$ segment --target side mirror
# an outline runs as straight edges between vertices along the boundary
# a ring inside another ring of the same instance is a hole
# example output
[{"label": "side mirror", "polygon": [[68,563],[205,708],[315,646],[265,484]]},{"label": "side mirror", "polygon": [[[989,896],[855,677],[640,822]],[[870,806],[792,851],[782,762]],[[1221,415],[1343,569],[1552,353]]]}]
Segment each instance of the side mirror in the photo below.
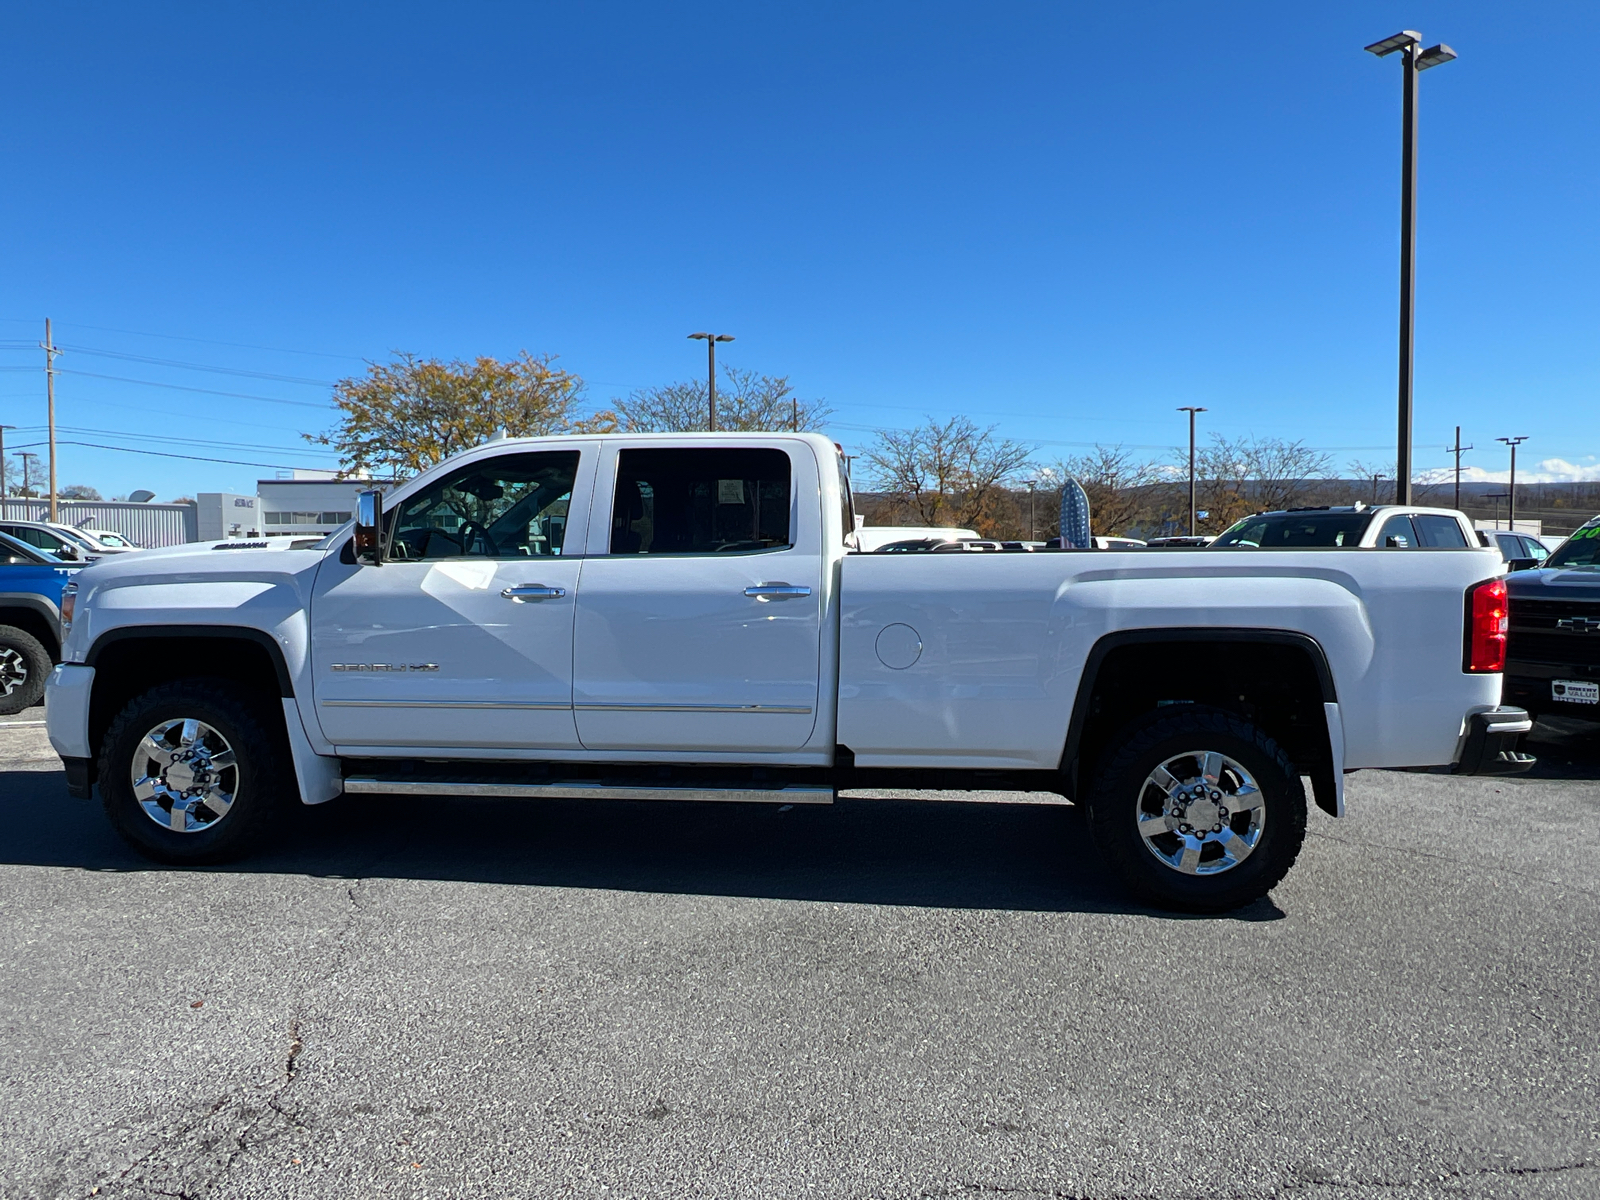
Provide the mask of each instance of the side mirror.
[{"label": "side mirror", "polygon": [[354,532],[354,556],[358,562],[378,566],[383,560],[382,534],[383,503],[382,492],[370,490],[359,494]]},{"label": "side mirror", "polygon": [[1508,572],[1514,572],[1533,569],[1538,565],[1536,560],[1530,557],[1508,558],[1506,568]]},{"label": "side mirror", "polygon": [[83,557],[82,553],[78,547],[68,544],[64,544],[55,552],[57,557],[67,561],[80,561]]}]

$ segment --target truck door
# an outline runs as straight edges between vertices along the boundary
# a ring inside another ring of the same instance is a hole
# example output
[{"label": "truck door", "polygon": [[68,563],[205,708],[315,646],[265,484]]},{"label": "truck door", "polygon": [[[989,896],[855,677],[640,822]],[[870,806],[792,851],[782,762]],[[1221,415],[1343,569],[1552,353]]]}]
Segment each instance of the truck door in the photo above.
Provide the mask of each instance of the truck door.
[{"label": "truck door", "polygon": [[795,498],[817,496],[816,462],[801,442],[793,453],[770,445],[614,449],[611,496],[610,523],[591,536],[578,603],[573,700],[582,745],[597,749],[776,752],[800,748],[811,736],[818,704],[822,554],[816,517],[803,520]]},{"label": "truck door", "polygon": [[578,748],[571,693],[573,623],[581,560],[566,551],[581,547],[593,467],[576,448],[503,454],[464,465],[398,502],[392,512],[391,559],[376,567],[330,556],[318,572],[311,608],[315,708],[325,736],[338,747]]}]

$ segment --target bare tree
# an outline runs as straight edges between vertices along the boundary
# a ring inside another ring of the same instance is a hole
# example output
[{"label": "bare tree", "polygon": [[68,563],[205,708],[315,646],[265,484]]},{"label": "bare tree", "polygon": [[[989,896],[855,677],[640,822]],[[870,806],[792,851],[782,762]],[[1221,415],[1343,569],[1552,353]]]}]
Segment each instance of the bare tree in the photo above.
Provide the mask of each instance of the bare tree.
[{"label": "bare tree", "polygon": [[958,416],[941,423],[930,417],[925,424],[909,430],[881,430],[873,447],[864,454],[877,487],[886,494],[895,517],[908,516],[910,525],[969,527],[986,534],[1001,521],[1014,521],[1015,501],[1005,488],[1031,456],[1029,445],[996,436],[994,425],[981,430],[969,417]]},{"label": "bare tree", "polygon": [[[816,430],[833,411],[821,400],[800,399],[786,376],[768,376],[724,366],[717,394],[717,424],[719,430],[750,431]],[[709,405],[706,381],[680,382],[634,392],[613,404],[622,427],[632,432],[703,431],[708,429]]]},{"label": "bare tree", "polygon": [[[1331,457],[1306,446],[1301,442],[1259,437],[1226,438],[1214,434],[1211,443],[1197,454],[1197,507],[1210,513],[1200,524],[1207,532],[1218,532],[1251,512],[1285,509],[1307,503],[1322,490],[1331,471]],[[1186,471],[1188,454],[1185,450],[1181,456]]]},{"label": "bare tree", "polygon": [[[1038,481],[1058,492],[1067,477],[1075,478],[1082,485],[1089,500],[1093,532],[1098,535],[1118,534],[1137,522],[1152,518],[1162,506],[1154,486],[1171,479],[1171,473],[1157,463],[1140,459],[1123,446],[1098,445],[1082,455],[1067,458],[1041,470]],[[1051,511],[1051,523],[1059,521],[1059,511]]]}]

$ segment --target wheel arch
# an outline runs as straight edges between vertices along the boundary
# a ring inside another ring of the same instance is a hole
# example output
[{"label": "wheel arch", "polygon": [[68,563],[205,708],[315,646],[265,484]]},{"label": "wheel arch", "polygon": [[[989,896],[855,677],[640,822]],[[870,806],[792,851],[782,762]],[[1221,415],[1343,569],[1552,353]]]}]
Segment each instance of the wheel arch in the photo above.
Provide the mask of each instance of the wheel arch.
[{"label": "wheel arch", "polygon": [[1060,765],[1072,796],[1081,795],[1096,766],[1102,748],[1119,730],[1168,704],[1200,703],[1238,714],[1263,729],[1287,751],[1298,772],[1310,776],[1317,805],[1334,815],[1341,809],[1338,773],[1343,756],[1331,741],[1328,705],[1337,705],[1336,685],[1325,651],[1315,637],[1296,631],[1256,628],[1177,628],[1116,631],[1102,636],[1091,649],[1078,684]]},{"label": "wheel arch", "polygon": [[59,614],[55,605],[43,596],[31,593],[0,593],[0,625],[9,625],[24,630],[40,641],[55,663],[60,660]]},{"label": "wheel arch", "polygon": [[[266,631],[244,626],[146,625],[121,627],[101,633],[88,650],[83,663],[96,669],[89,707],[89,748],[95,758],[110,722],[133,697],[161,683],[192,676],[220,678],[249,686],[274,699],[264,714],[270,719],[282,720],[282,699],[294,698],[293,680],[281,645]],[[196,642],[205,642],[208,660],[204,668],[197,667],[193,658]]]}]

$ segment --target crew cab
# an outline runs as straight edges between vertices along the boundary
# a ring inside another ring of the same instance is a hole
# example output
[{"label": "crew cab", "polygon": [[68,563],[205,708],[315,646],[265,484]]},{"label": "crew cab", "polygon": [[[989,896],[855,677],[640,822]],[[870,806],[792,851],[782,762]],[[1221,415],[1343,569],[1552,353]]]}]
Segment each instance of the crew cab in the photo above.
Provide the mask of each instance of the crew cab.
[{"label": "crew cab", "polygon": [[147,551],[91,565],[63,610],[71,631],[48,693],[48,729],[77,797],[97,786],[110,821],[141,852],[170,863],[201,863],[241,853],[267,832],[285,800],[317,805],[343,793],[830,803],[839,789],[866,786],[1044,790],[1085,804],[1095,840],[1132,889],[1150,902],[1193,910],[1229,909],[1261,896],[1284,876],[1300,851],[1307,819],[1304,777],[1321,808],[1342,815],[1344,773],[1359,767],[1449,768],[1468,773],[1512,773],[1531,762],[1514,748],[1529,719],[1500,703],[1506,595],[1499,552],[1465,546],[1406,554],[1319,549],[1273,553],[1067,550],[985,554],[858,553],[851,499],[838,448],[818,434],[606,434],[494,441],[444,461],[390,493],[363,493],[355,522],[318,543],[230,542]]}]

